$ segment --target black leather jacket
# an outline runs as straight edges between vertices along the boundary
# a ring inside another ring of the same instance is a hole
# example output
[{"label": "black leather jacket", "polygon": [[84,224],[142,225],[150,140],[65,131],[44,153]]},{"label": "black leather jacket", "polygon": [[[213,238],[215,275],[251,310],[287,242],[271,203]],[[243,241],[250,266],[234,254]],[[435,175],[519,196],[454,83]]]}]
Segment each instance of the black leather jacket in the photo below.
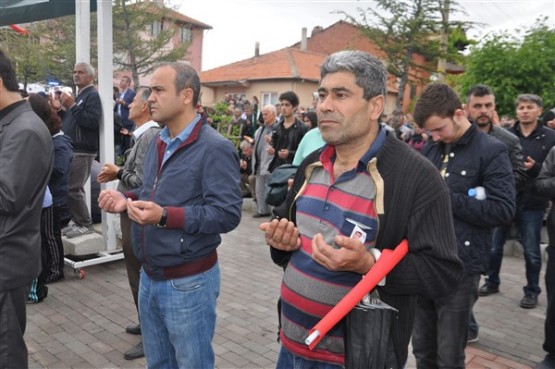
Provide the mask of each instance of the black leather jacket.
[{"label": "black leather jacket", "polygon": [[[287,131],[284,127],[284,121],[282,120],[277,124],[272,127],[272,146],[276,151],[273,160],[270,162],[268,170],[271,172],[280,165],[292,163],[297,149],[302,138],[308,132],[308,128],[300,121],[297,118],[295,122]],[[288,149],[288,156],[285,160],[279,157],[278,152],[283,149]]]},{"label": "black leather jacket", "polygon": [[518,137],[522,148],[522,152],[524,159],[531,157],[535,162],[534,166],[527,171],[529,180],[523,190],[519,192],[517,203],[518,209],[527,210],[538,210],[547,208],[548,204],[548,200],[537,195],[534,189],[534,182],[540,171],[543,162],[547,156],[550,150],[555,144],[555,131],[539,123],[534,131],[526,137],[521,132],[520,122],[516,122],[514,126],[509,131]]}]

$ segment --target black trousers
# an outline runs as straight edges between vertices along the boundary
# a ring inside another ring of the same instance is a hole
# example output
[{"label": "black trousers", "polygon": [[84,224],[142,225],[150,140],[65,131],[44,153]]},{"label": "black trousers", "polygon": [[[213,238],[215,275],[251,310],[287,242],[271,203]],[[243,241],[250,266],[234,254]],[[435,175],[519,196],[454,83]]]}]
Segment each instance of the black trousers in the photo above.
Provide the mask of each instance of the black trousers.
[{"label": "black trousers", "polygon": [[468,325],[471,307],[478,297],[478,286],[480,279],[480,274],[471,274],[465,276],[450,296],[431,300],[419,296],[413,329],[412,342],[413,350],[418,369],[430,369],[447,367],[465,369],[465,347],[467,343],[468,331]]},{"label": "black trousers", "polygon": [[18,288],[4,291],[0,291],[0,369],[24,369],[28,368],[28,354],[26,345],[23,337],[25,332],[26,324],[26,300],[27,286],[25,285]]}]

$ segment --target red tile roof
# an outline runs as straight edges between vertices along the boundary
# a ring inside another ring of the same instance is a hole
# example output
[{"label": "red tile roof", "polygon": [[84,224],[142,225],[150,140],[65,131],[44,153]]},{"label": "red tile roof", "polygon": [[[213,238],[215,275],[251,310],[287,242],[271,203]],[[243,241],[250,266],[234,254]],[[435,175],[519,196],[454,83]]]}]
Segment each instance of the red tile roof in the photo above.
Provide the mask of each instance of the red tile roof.
[{"label": "red tile roof", "polygon": [[206,85],[242,84],[251,81],[260,80],[299,79],[317,82],[319,79],[319,69],[321,64],[327,55],[326,54],[309,51],[302,51],[297,48],[286,48],[280,50],[257,56],[203,72],[200,75],[201,82]]},{"label": "red tile roof", "polygon": [[[357,26],[345,21],[338,21],[327,28],[314,32],[311,36],[307,38],[307,50],[328,54],[343,50],[358,50],[365,51],[383,60],[384,54]],[[300,48],[300,41],[290,47]]]},{"label": "red tile roof", "polygon": [[212,27],[211,26],[194,19],[178,12],[172,9],[171,8],[168,12],[167,16],[172,19],[183,22],[184,23],[190,24],[199,28],[206,29],[212,29]]},{"label": "red tile roof", "polygon": [[183,23],[189,24],[195,27],[203,29],[212,29],[211,26],[194,19],[183,14],[173,9],[166,7],[162,10],[159,5],[153,2],[148,3],[143,3],[146,7],[147,11],[154,14],[163,12],[163,15],[167,18]]},{"label": "red tile roof", "polygon": [[[247,81],[278,79],[303,79],[318,82],[320,66],[328,55],[341,50],[359,50],[368,52],[381,60],[385,60],[385,55],[356,25],[343,21],[339,21],[327,28],[314,32],[307,40],[307,47],[305,51],[300,51],[300,42],[286,48],[203,72],[200,75],[201,83],[207,86],[244,85]],[[389,75],[387,88],[389,92],[397,93],[397,82],[393,75]]]}]

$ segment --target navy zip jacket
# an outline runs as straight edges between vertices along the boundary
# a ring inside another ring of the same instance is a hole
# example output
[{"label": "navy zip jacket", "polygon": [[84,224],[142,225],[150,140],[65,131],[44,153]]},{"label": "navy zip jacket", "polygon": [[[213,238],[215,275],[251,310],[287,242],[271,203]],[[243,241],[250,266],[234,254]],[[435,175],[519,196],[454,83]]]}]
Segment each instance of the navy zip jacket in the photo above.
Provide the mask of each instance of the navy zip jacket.
[{"label": "navy zip jacket", "polygon": [[223,137],[203,120],[198,122],[187,140],[161,165],[166,144],[158,137],[151,142],[145,156],[142,186],[131,192],[125,193],[132,198],[153,202],[167,209],[167,220],[165,228],[160,228],[155,225],[146,225],[132,224],[132,235],[134,252],[146,272],[154,280],[172,279],[172,271],[181,267],[194,275],[194,262],[210,259],[221,242],[220,234],[228,232],[237,227],[241,218],[242,197],[240,189],[239,159],[237,151],[231,142]]},{"label": "navy zip jacket", "polygon": [[70,138],[61,132],[53,136],[54,154],[54,161],[52,173],[48,185],[53,197],[53,206],[64,208],[68,207],[69,178],[69,174],[73,157],[73,146]]},{"label": "navy zip jacket", "polygon": [[519,138],[522,149],[523,158],[531,157],[535,161],[535,165],[527,171],[529,179],[524,189],[518,195],[518,208],[524,210],[539,210],[547,208],[548,204],[548,200],[536,194],[534,190],[534,182],[540,171],[543,162],[547,156],[550,150],[555,144],[555,131],[539,123],[534,131],[527,137],[523,136],[521,131],[520,122],[516,122],[514,126],[509,131]]},{"label": "navy zip jacket", "polygon": [[75,105],[68,110],[64,117],[62,129],[66,135],[70,137],[73,143],[75,153],[85,153],[96,154],[98,150],[99,140],[99,128],[102,115],[102,107],[99,95],[95,88],[91,85],[83,89],[76,98]]},{"label": "navy zip jacket", "polygon": [[[516,208],[515,189],[512,167],[509,159],[507,146],[498,140],[478,130],[475,124],[471,126],[451,148],[446,173],[444,179],[450,191],[452,209],[459,256],[464,262],[467,274],[483,273],[487,269],[491,247],[491,232],[494,227],[510,223],[514,216]],[[441,166],[445,149],[445,144],[441,142],[435,142],[426,144],[422,152],[439,170]],[[481,200],[468,196],[468,190],[479,186],[485,187],[486,199]]]}]

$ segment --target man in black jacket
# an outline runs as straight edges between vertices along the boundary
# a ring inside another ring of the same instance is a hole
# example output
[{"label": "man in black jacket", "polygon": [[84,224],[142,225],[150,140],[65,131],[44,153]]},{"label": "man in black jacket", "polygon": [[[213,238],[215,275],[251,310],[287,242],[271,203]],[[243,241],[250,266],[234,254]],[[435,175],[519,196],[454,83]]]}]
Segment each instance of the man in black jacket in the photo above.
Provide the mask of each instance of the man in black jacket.
[{"label": "man in black jacket", "polygon": [[91,233],[93,229],[91,215],[88,209],[84,186],[91,173],[92,162],[97,154],[99,138],[99,128],[102,115],[102,107],[99,95],[93,84],[95,74],[94,69],[89,63],[80,62],[75,65],[73,73],[74,82],[78,89],[78,94],[76,98],[66,92],[62,92],[61,101],[66,110],[62,130],[72,139],[74,147],[73,159],[69,177],[69,206],[71,218],[74,223],[62,229],[62,234],[69,238]]},{"label": "man in black jacket", "polygon": [[[552,207],[546,222],[549,240],[549,244],[546,250],[548,255],[547,264],[545,271],[545,281],[548,305],[546,311],[546,317],[544,327],[545,334],[544,337],[543,349],[547,352],[545,358],[535,369],[555,369],[555,207]],[[543,163],[542,168],[535,182],[535,189],[539,194],[548,198],[553,202],[555,199],[555,148],[552,148]]]},{"label": "man in black jacket", "polygon": [[[470,310],[478,296],[478,287],[481,273],[485,272],[491,247],[491,232],[494,227],[510,222],[515,213],[515,186],[507,146],[496,139],[482,132],[466,118],[461,102],[455,91],[445,84],[430,84],[425,88],[414,109],[414,118],[417,125],[430,132],[433,142],[429,142],[422,152],[439,170],[449,189],[459,256],[465,264],[465,273],[458,286],[446,297],[431,299],[419,296],[412,337],[413,351],[419,368],[464,368]],[[485,192],[486,198],[472,197],[469,190],[481,187]]]},{"label": "man in black jacket", "polygon": [[[465,110],[470,121],[474,123],[481,131],[488,134],[502,142],[507,146],[512,167],[516,190],[518,191],[524,188],[528,178],[523,159],[521,146],[519,140],[516,136],[500,126],[493,124],[493,121],[496,107],[495,102],[495,97],[491,89],[485,85],[476,85],[471,87],[467,95],[467,102]],[[479,337],[479,326],[471,309],[468,337],[468,342],[477,342]]]},{"label": "man in black jacket", "polygon": [[297,119],[295,112],[299,104],[298,96],[292,91],[283,92],[279,97],[282,117],[278,124],[272,127],[271,145],[268,149],[268,155],[274,155],[268,169],[270,173],[280,165],[292,163],[297,149],[301,140],[308,130],[304,123]]},{"label": "man in black jacket", "polygon": [[[285,202],[273,212],[279,219],[261,225],[275,263],[286,267],[282,285],[282,321],[281,341],[283,345],[276,368],[292,368],[292,361],[315,368],[341,368],[344,361],[343,325],[339,324],[312,351],[303,343],[313,324],[335,305],[373,266],[380,250],[393,248],[406,238],[409,243],[409,253],[388,275],[385,286],[378,288],[382,300],[400,311],[393,332],[393,343],[388,351],[387,368],[402,368],[406,363],[417,295],[435,298],[447,295],[455,288],[462,271],[462,264],[457,256],[448,191],[437,171],[426,159],[398,139],[377,122],[385,106],[387,73],[382,62],[366,53],[358,51],[343,51],[331,55],[322,66],[317,109],[322,138],[328,143],[325,147],[310,154],[301,164]],[[354,233],[357,226],[366,233],[364,243],[349,236]]]}]

